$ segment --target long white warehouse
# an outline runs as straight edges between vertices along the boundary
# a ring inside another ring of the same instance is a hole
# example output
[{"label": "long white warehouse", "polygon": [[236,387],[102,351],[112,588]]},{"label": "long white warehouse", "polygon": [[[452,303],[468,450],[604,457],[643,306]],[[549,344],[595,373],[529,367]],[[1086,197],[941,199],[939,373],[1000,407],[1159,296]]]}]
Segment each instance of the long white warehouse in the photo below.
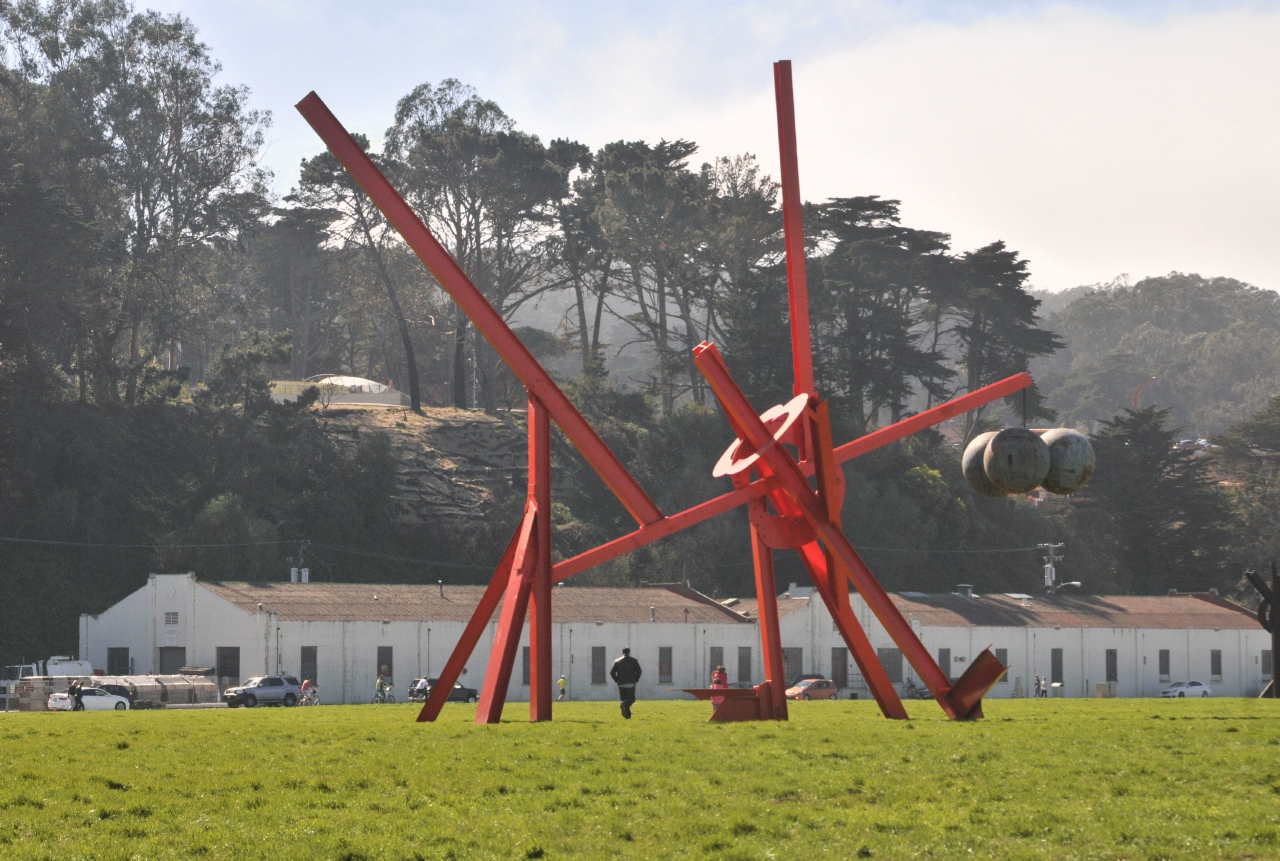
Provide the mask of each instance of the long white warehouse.
[{"label": "long white warehouse", "polygon": [[[254,675],[287,674],[312,678],[327,703],[369,702],[379,671],[392,678],[398,696],[414,678],[438,675],[480,598],[482,586],[201,582],[193,574],[151,575],[146,585],[98,616],[81,616],[80,657],[108,675],[171,673],[184,666],[214,666],[222,688]],[[1272,672],[1270,640],[1249,611],[1209,594],[1150,597],[985,595],[901,593],[891,597],[947,673],[957,678],[981,649],[990,646],[1011,669],[990,697],[1030,696],[1033,676],[1049,678],[1058,696],[1155,696],[1171,682],[1201,680],[1220,696],[1255,696]],[[644,667],[640,698],[681,698],[680,688],[708,686],[711,668],[724,663],[733,682],[760,682],[762,674],[755,599],[719,602],[677,583],[633,588],[559,587],[553,595],[553,671],[566,676],[572,700],[614,699],[606,669],[627,645]],[[796,587],[779,599],[787,681],[808,673],[832,678],[849,695],[865,695],[865,685],[822,603]],[[916,680],[893,643],[855,592],[852,603],[891,678],[900,684]],[[461,678],[467,687],[481,688],[495,624],[491,624]],[[513,672],[508,701],[528,700],[527,661]]]}]

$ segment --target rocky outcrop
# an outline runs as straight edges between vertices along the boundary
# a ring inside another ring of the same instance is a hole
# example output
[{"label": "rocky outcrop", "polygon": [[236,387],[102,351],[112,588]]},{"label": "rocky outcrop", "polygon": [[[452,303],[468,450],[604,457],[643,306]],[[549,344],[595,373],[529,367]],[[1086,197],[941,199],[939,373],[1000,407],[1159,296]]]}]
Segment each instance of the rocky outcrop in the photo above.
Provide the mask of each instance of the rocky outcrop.
[{"label": "rocky outcrop", "polygon": [[402,409],[352,409],[332,407],[320,413],[327,418],[327,432],[338,442],[373,432],[384,434],[391,444],[397,465],[393,506],[395,526],[405,530],[427,529],[467,539],[481,534],[494,517],[496,505],[516,494],[523,499],[527,467],[527,435],[514,421],[476,411],[426,407],[421,415]]}]

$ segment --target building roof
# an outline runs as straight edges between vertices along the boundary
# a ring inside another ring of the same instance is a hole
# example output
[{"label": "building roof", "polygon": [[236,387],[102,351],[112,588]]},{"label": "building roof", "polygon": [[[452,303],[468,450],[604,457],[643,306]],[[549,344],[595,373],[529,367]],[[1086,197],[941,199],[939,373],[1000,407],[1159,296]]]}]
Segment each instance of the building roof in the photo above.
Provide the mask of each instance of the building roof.
[{"label": "building roof", "polygon": [[1164,596],[1031,596],[1015,594],[976,595],[970,599],[959,594],[898,593],[890,596],[905,618],[917,617],[922,625],[933,627],[1017,627],[1074,628],[1205,629],[1254,627],[1259,624],[1251,611],[1209,593],[1175,594]]},{"label": "building roof", "polygon": [[[999,594],[966,596],[956,593],[934,594],[908,592],[889,595],[904,617],[917,619],[925,627],[996,627],[1194,629],[1251,628],[1258,625],[1255,615],[1249,610],[1210,593],[1176,594],[1164,596],[1034,596],[1018,594]],[[812,597],[791,598],[785,592],[778,600],[779,617],[783,618],[808,605]],[[726,602],[732,609],[753,620],[758,618],[758,600],[751,598]]]},{"label": "building roof", "polygon": [[[258,582],[200,582],[201,586],[247,612],[257,612],[260,603],[264,611],[275,612],[281,621],[469,621],[486,588],[478,586],[407,585]],[[639,588],[569,587],[555,588],[552,603],[553,622],[592,622],[729,623],[750,624],[747,619],[702,594],[678,584],[658,584]]]}]

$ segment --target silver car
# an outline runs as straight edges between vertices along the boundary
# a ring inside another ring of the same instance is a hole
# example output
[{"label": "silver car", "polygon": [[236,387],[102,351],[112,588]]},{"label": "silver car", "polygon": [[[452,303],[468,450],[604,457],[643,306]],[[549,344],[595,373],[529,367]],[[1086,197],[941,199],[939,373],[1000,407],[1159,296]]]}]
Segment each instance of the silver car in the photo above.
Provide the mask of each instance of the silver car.
[{"label": "silver car", "polygon": [[1206,698],[1212,695],[1211,688],[1200,681],[1192,681],[1176,683],[1171,687],[1161,691],[1161,697],[1168,698],[1197,697]]},{"label": "silver car", "polygon": [[288,707],[296,706],[302,697],[298,680],[290,676],[265,676],[250,678],[239,686],[226,689],[221,698],[231,707],[241,706],[252,707],[259,705],[282,705]]}]

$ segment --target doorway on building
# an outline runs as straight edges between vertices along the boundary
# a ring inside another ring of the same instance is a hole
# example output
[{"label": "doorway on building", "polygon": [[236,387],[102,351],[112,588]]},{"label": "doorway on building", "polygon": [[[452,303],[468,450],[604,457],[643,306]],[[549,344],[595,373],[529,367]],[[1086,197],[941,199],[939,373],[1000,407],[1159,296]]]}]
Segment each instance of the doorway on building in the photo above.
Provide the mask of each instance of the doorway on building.
[{"label": "doorway on building", "polygon": [[186,666],[185,647],[159,647],[159,674],[164,675],[170,675],[177,674],[182,667]]}]

